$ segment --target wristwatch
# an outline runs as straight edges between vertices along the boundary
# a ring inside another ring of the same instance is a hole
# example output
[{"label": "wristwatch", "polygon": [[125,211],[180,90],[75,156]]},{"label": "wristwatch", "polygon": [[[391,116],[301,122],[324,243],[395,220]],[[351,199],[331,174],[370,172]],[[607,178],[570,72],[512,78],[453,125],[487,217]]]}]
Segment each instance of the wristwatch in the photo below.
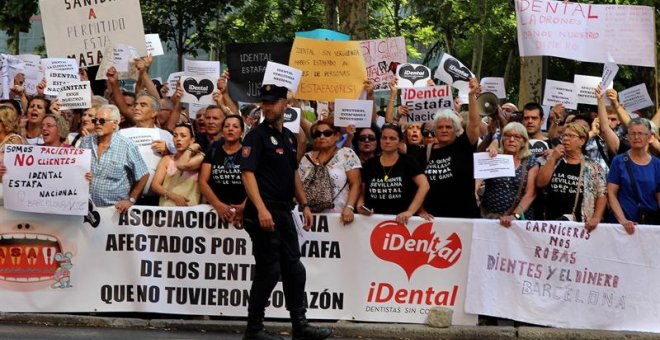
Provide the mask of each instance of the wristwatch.
[{"label": "wristwatch", "polygon": [[522,217],[521,214],[516,213],[513,215],[516,220],[521,220]]},{"label": "wristwatch", "polygon": [[136,203],[136,199],[132,197],[129,197],[128,200],[130,203],[134,204]]}]

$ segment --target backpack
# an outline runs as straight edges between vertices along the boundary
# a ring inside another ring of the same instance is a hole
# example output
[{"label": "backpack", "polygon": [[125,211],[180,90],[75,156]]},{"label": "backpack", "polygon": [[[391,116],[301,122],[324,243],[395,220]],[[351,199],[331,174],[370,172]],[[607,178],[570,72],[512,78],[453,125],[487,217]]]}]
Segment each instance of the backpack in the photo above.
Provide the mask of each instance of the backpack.
[{"label": "backpack", "polygon": [[320,164],[315,163],[308,154],[305,156],[313,166],[310,172],[303,181],[303,188],[307,199],[307,203],[312,213],[317,213],[334,208],[334,200],[344,188],[341,189],[337,195],[333,196],[333,191],[334,185],[327,168],[327,165],[333,157],[324,163]]}]

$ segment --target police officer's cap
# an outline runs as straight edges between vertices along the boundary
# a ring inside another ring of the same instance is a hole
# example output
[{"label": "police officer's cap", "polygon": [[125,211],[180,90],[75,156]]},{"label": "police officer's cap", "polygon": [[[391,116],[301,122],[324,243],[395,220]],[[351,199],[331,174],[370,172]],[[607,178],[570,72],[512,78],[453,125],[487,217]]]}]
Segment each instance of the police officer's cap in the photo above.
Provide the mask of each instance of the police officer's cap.
[{"label": "police officer's cap", "polygon": [[288,90],[287,88],[269,84],[261,86],[261,102],[275,102],[281,99],[286,99]]}]

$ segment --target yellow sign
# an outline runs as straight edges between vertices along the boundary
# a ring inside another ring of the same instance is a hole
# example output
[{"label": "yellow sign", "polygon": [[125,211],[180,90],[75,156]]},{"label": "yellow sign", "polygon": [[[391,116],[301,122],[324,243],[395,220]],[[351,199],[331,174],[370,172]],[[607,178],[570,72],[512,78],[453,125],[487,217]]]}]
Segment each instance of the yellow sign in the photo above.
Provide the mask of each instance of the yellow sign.
[{"label": "yellow sign", "polygon": [[344,99],[357,99],[363,89],[363,82],[367,80],[366,69],[362,55],[359,41],[336,41],[318,40],[298,37],[294,39],[289,61],[289,66],[302,70],[302,76],[295,98],[302,99],[324,101],[334,101],[339,98]]}]

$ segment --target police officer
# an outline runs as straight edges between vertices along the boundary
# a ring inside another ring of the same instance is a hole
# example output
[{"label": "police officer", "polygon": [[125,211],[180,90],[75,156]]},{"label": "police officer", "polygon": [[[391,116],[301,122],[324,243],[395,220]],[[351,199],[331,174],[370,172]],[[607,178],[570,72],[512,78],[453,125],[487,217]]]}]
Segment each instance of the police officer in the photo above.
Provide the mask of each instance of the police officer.
[{"label": "police officer", "polygon": [[297,142],[293,133],[283,126],[283,115],[287,105],[287,88],[271,85],[264,85],[261,89],[262,109],[265,121],[249,132],[243,141],[241,166],[242,178],[248,197],[244,213],[244,226],[252,241],[256,267],[249,298],[247,330],[243,339],[282,339],[281,337],[265,331],[263,325],[266,304],[281,274],[286,302],[293,326],[292,339],[325,339],[333,333],[328,329],[313,327],[307,321],[303,304],[306,275],[305,269],[300,260],[301,255],[297,232],[291,212],[294,196],[303,209],[304,229],[309,231],[312,221],[311,211],[307,206],[302,184],[297,170],[298,166],[296,155]]}]

